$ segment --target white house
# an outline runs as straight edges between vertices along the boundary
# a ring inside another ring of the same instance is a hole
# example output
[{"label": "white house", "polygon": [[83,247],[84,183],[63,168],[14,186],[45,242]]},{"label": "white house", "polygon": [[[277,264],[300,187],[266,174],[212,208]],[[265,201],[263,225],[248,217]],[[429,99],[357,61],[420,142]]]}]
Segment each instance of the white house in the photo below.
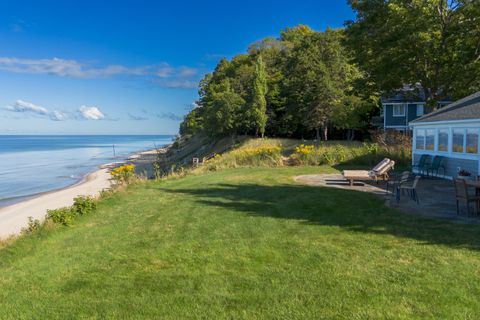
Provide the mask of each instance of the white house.
[{"label": "white house", "polygon": [[480,123],[480,91],[469,96],[450,104],[443,108],[418,118],[409,123],[413,130],[413,138],[412,163],[417,164],[422,153],[433,156],[444,156],[442,164],[445,168],[445,178],[451,178],[457,175],[458,170],[463,169],[468,171],[474,176],[480,175],[480,162],[479,145]]}]

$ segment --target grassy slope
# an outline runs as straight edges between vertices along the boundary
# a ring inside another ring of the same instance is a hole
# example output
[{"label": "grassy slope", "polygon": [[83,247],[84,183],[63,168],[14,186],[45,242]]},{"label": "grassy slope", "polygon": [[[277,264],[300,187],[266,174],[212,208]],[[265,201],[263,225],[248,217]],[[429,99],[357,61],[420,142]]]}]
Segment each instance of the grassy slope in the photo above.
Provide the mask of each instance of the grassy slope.
[{"label": "grassy slope", "polygon": [[376,196],[357,192],[295,185],[290,178],[294,175],[333,170],[328,167],[316,168],[235,169],[161,182],[135,186],[100,203],[98,211],[87,217],[81,217],[73,227],[44,231],[21,240],[0,252],[0,318],[142,318],[182,319],[187,318],[234,319],[282,318],[286,319],[341,318],[477,318],[480,314],[480,227],[419,219],[385,208]]}]

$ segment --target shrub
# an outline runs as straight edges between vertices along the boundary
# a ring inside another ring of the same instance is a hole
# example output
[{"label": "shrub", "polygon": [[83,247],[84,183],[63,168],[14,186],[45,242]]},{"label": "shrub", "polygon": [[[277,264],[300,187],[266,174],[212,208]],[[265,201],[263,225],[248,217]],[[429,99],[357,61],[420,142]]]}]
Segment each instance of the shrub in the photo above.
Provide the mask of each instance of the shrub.
[{"label": "shrub", "polygon": [[323,142],[316,146],[310,146],[300,145],[295,148],[295,152],[291,156],[293,164],[306,165],[332,165],[345,164],[370,166],[375,164],[385,157],[395,160],[397,164],[407,166],[411,161],[410,150],[406,149],[401,145],[386,147],[382,146],[377,143],[333,142]]},{"label": "shrub", "polygon": [[28,223],[27,227],[21,229],[21,234],[30,234],[34,232],[39,229],[40,229],[41,225],[40,221],[38,219],[34,219],[32,216],[28,217]]},{"label": "shrub", "polygon": [[96,201],[93,197],[85,196],[81,196],[74,198],[73,210],[79,215],[89,214],[91,212],[96,209]]},{"label": "shrub", "polygon": [[47,218],[55,223],[60,224],[67,226],[71,225],[77,215],[77,213],[74,209],[73,207],[65,207],[63,208],[55,209],[51,210],[47,210]]},{"label": "shrub", "polygon": [[111,170],[111,175],[118,185],[119,184],[127,184],[131,182],[135,176],[135,165],[131,164],[126,164]]},{"label": "shrub", "polygon": [[115,192],[117,190],[111,189],[102,189],[100,192],[99,198],[102,199],[110,198]]},{"label": "shrub", "polygon": [[213,158],[205,162],[205,167],[208,170],[217,170],[223,168],[248,167],[273,167],[282,165],[282,157],[281,152],[282,150],[280,146],[262,146],[264,147],[248,148],[243,148],[237,149],[223,155],[224,156],[217,155]]}]

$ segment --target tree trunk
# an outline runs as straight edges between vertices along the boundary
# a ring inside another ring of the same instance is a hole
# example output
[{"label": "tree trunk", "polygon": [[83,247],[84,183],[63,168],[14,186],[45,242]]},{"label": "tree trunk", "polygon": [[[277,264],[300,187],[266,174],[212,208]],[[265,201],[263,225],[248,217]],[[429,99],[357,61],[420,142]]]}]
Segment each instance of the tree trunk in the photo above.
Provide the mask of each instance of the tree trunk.
[{"label": "tree trunk", "polygon": [[[320,139],[320,128],[317,127],[315,130],[316,130],[316,140],[319,141],[320,141],[321,137]],[[302,139],[303,141],[303,136]]]},{"label": "tree trunk", "polygon": [[326,141],[328,140],[328,128],[329,127],[325,126],[323,128],[323,140]]}]

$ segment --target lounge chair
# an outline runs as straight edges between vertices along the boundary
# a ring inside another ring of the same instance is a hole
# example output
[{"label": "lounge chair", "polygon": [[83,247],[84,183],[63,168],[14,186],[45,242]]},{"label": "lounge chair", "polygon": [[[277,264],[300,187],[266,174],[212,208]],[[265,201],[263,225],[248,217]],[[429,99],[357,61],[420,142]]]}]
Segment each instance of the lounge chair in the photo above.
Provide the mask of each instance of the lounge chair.
[{"label": "lounge chair", "polygon": [[385,158],[370,171],[364,170],[344,170],[342,173],[345,179],[349,181],[350,186],[353,186],[355,180],[363,181],[370,180],[379,181],[377,180],[381,179],[385,181],[389,178],[388,172],[395,167],[395,161]]}]

